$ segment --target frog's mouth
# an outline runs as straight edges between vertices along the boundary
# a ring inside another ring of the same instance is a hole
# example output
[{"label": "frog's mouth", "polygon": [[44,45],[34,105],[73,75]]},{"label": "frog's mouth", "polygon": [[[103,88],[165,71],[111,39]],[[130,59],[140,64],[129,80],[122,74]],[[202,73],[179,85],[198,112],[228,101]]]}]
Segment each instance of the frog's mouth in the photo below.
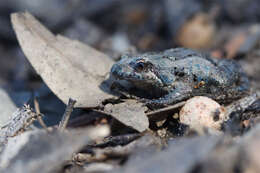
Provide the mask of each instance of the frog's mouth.
[{"label": "frog's mouth", "polygon": [[163,84],[160,78],[154,73],[150,71],[144,72],[138,72],[134,71],[131,67],[125,65],[125,66],[117,64],[114,64],[111,69],[111,73],[114,78],[121,80],[125,80],[133,83],[134,85],[142,87],[142,86],[147,87],[153,85],[151,86],[158,87],[162,87],[163,85]]}]

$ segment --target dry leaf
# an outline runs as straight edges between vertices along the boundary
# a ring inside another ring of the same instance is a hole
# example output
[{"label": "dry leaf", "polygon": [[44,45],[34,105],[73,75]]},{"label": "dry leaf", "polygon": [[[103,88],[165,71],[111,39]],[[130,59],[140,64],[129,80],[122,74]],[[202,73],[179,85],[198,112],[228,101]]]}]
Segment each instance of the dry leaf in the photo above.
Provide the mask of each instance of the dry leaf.
[{"label": "dry leaf", "polygon": [[239,49],[243,44],[245,41],[247,37],[247,33],[244,31],[245,32],[240,32],[238,33],[232,38],[227,42],[224,48],[227,54],[227,58],[234,58],[236,56]]},{"label": "dry leaf", "polygon": [[9,119],[13,112],[17,109],[15,105],[11,99],[8,95],[8,93],[2,88],[0,88],[0,127],[4,126],[9,120]]},{"label": "dry leaf", "polygon": [[104,111],[107,113],[111,115],[118,120],[126,125],[131,127],[140,132],[142,132],[147,129],[148,129],[149,125],[149,122],[145,112],[147,109],[148,108],[142,105],[144,104],[138,102],[134,100],[127,100],[126,102],[114,105],[110,104],[107,104]]},{"label": "dry leaf", "polygon": [[27,172],[48,173],[55,172],[63,167],[65,162],[71,158],[73,153],[77,152],[79,150],[89,142],[93,140],[102,138],[110,134],[110,130],[108,126],[98,126],[100,127],[95,127],[83,129],[71,130],[65,133],[55,130],[50,133],[42,130],[38,130],[27,132],[13,138],[9,139],[4,151],[1,155],[0,160],[1,165],[0,168],[0,172],[6,172],[10,173],[21,172]]},{"label": "dry leaf", "polygon": [[65,104],[68,103],[69,97],[77,100],[76,107],[96,107],[104,100],[113,97],[109,92],[108,86],[106,86],[103,82],[108,75],[113,62],[114,61],[104,54],[78,41],[73,40],[60,36],[56,36],[47,29],[29,13],[15,13],[11,15],[11,21],[21,47],[27,58],[38,73],[49,87]]},{"label": "dry leaf", "polygon": [[112,171],[115,173],[124,172],[124,173],[143,172],[154,172],[152,173],[158,172],[171,173],[169,172],[183,173],[196,172],[192,170],[197,170],[195,166],[200,163],[214,150],[217,145],[221,141],[221,137],[213,136],[203,136],[201,137],[190,138],[182,139],[178,139],[170,140],[167,148],[161,152],[157,152],[148,147],[141,150],[136,154],[131,156],[125,166],[120,169]]}]

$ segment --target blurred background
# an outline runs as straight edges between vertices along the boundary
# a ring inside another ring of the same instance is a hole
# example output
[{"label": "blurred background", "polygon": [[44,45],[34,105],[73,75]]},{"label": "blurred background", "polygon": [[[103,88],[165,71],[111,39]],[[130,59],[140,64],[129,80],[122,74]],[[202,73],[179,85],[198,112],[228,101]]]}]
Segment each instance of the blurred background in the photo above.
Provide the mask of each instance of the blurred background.
[{"label": "blurred background", "polygon": [[[41,108],[41,112],[46,115],[45,120],[48,125],[56,124],[59,121],[65,106],[47,87],[33,69],[25,57],[18,43],[10,22],[10,14],[14,12],[27,11],[31,13],[35,16],[47,27],[56,34],[61,34],[73,39],[79,40],[105,53],[117,61],[124,52],[132,52],[160,51],[166,49],[176,47],[186,47],[206,52],[216,58],[230,58],[235,59],[240,62],[251,79],[253,83],[253,87],[258,90],[260,87],[259,83],[260,61],[260,13],[259,9],[260,5],[260,0],[66,0],[0,0],[0,106],[0,111],[10,114],[16,107],[19,107],[25,103],[30,103],[33,97],[37,95]],[[0,125],[3,120],[0,117]]]}]

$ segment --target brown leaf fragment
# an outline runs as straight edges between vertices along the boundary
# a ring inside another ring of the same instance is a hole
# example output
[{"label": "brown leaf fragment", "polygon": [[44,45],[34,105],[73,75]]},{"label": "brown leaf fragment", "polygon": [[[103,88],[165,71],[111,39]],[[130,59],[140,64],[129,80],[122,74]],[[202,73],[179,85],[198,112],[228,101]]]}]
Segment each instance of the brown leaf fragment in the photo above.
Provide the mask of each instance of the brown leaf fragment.
[{"label": "brown leaf fragment", "polygon": [[260,26],[258,25],[253,25],[249,27],[248,27],[237,33],[228,41],[224,47],[225,52],[226,50],[227,58],[234,58],[239,55],[244,55],[248,53],[253,50],[254,46],[255,48],[258,42],[259,42],[260,36]]},{"label": "brown leaf fragment", "polygon": [[247,37],[247,36],[246,32],[241,32],[237,33],[232,39],[227,42],[224,48],[227,54],[227,58],[234,58],[236,56],[237,52],[241,46],[245,41]]},{"label": "brown leaf fragment", "polygon": [[197,13],[194,17],[183,24],[179,30],[177,35],[176,37],[177,43],[185,47],[196,49],[206,48],[210,46],[211,45],[214,38],[216,28],[214,22],[212,21],[211,20],[209,15],[201,13]]},{"label": "brown leaf fragment", "polygon": [[255,48],[256,48],[258,43],[259,43],[260,37],[260,26],[259,24],[255,24],[257,25],[254,25],[248,28],[248,32],[249,32],[248,36],[244,43],[241,45],[238,51],[238,54],[240,54],[244,55],[251,51]]},{"label": "brown leaf fragment", "polygon": [[21,47],[24,53],[37,72],[53,92],[66,104],[70,98],[77,100],[75,107],[97,107],[103,100],[113,97],[109,92],[108,86],[104,85],[103,82],[106,78],[114,61],[104,54],[78,41],[69,39],[62,36],[55,36],[30,14],[26,12],[27,13],[12,13],[11,18],[12,24]]},{"label": "brown leaf fragment", "polygon": [[148,129],[149,125],[149,122],[145,112],[147,109],[147,107],[143,106],[143,103],[138,103],[137,101],[133,100],[127,100],[127,101],[122,103],[113,105],[111,104],[107,104],[105,107],[104,111],[112,116],[124,124],[131,127],[140,132],[142,132],[147,129]]}]

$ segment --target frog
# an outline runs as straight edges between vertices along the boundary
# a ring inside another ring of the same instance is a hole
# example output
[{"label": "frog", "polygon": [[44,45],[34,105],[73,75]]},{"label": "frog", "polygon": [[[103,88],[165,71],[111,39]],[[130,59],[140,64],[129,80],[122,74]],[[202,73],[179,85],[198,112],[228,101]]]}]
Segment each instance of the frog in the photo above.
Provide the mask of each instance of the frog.
[{"label": "frog", "polygon": [[133,90],[136,91],[140,91],[142,100],[150,107],[163,107],[177,103],[188,99],[194,96],[206,96],[222,103],[227,103],[240,98],[249,93],[250,87],[249,79],[243,70],[240,64],[233,60],[224,58],[212,58],[210,55],[186,48],[173,48],[158,52],[149,52],[141,54],[128,54],[122,55],[121,59],[112,66],[110,71],[110,75],[116,83],[123,83]]}]

